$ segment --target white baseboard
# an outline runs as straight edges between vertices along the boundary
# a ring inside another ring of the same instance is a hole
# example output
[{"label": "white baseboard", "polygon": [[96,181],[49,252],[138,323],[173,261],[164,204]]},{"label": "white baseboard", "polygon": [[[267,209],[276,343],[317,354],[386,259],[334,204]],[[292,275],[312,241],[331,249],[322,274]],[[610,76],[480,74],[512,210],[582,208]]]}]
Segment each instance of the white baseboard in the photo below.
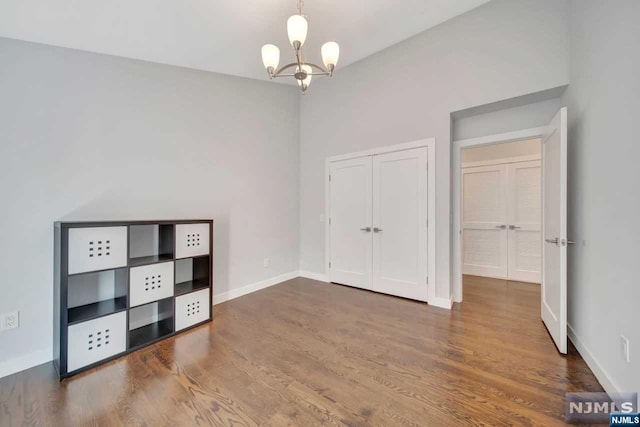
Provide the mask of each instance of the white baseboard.
[{"label": "white baseboard", "polygon": [[[299,277],[302,277],[329,283],[329,279],[327,275],[321,273],[317,273],[303,270],[299,270]],[[452,298],[442,298],[437,297],[432,301],[428,304],[438,307],[450,310],[452,308],[453,302]]]},{"label": "white baseboard", "polygon": [[0,378],[43,364],[51,361],[53,352],[52,348],[45,348],[20,357],[15,358],[0,362]]},{"label": "white baseboard", "polygon": [[326,274],[318,273],[302,270],[301,269],[298,273],[299,277],[302,277],[311,279],[324,282],[329,282],[329,278]]},{"label": "white baseboard", "polygon": [[428,302],[428,304],[437,307],[446,309],[451,310],[453,303],[452,299],[450,298],[435,297],[433,300]]},{"label": "white baseboard", "polygon": [[622,391],[614,382],[591,352],[585,345],[583,341],[578,337],[571,325],[567,324],[567,335],[597,379],[608,394],[619,393]]},{"label": "white baseboard", "polygon": [[213,296],[213,303],[214,305],[237,298],[280,283],[294,278],[298,277],[298,271],[287,273],[255,283],[247,285],[237,289],[233,289]]}]

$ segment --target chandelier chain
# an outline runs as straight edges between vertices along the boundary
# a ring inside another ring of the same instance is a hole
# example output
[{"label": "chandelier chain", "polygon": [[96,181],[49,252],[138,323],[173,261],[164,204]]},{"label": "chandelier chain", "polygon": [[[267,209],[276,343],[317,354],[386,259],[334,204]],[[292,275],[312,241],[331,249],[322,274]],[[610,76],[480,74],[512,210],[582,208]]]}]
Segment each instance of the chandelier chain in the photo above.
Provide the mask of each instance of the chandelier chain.
[{"label": "chandelier chain", "polygon": [[298,0],[298,6],[297,4],[298,13],[299,15],[303,15],[302,10],[304,5],[304,1],[302,0]]}]

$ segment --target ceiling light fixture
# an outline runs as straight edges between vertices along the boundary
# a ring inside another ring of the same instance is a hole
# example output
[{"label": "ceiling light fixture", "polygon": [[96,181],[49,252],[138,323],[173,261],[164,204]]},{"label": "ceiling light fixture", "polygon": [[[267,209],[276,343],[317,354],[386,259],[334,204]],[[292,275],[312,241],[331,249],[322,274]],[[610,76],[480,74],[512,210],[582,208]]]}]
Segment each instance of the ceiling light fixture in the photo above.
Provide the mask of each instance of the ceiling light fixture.
[{"label": "ceiling light fixture", "polygon": [[[267,44],[262,47],[262,60],[270,79],[278,77],[294,77],[297,81],[303,93],[308,89],[312,76],[319,75],[332,76],[339,57],[339,45],[335,42],[328,42],[323,45],[321,49],[322,59],[325,67],[304,61],[302,53],[302,47],[306,39],[308,27],[308,23],[306,17],[302,14],[303,1],[299,0],[297,6],[298,10],[298,14],[290,17],[287,22],[287,29],[289,40],[295,51],[295,62],[286,65],[278,69],[278,65],[280,58],[280,51],[278,47],[271,44]],[[285,74],[283,72],[290,69],[294,69],[290,72]]]}]

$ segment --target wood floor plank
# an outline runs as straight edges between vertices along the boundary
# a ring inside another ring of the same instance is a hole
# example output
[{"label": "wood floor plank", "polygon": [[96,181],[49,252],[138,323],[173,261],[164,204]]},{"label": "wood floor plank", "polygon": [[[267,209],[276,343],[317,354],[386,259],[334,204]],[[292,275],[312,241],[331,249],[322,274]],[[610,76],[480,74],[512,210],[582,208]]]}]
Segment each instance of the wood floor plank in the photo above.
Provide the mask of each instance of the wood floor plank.
[{"label": "wood floor plank", "polygon": [[88,425],[113,426],[165,426],[188,425],[236,426],[333,426],[563,425],[565,392],[603,390],[574,347],[570,346],[568,355],[559,355],[540,318],[540,285],[464,276],[464,301],[449,311],[416,302],[357,289],[300,278],[215,306],[213,323],[207,324],[58,383],[51,363],[0,379],[0,427],[27,425],[60,426]]}]

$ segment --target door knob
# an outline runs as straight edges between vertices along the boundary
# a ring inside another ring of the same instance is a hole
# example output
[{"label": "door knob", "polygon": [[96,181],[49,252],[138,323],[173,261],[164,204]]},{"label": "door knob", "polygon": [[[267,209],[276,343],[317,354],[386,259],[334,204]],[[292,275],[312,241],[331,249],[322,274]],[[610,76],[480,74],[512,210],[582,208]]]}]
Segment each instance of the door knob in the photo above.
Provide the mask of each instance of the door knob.
[{"label": "door knob", "polygon": [[557,238],[551,239],[546,239],[544,240],[549,243],[556,244],[556,246],[559,242],[559,238],[555,237]]},{"label": "door knob", "polygon": [[502,229],[506,229],[506,225],[503,224],[501,225],[494,226],[497,228]]},{"label": "door knob", "polygon": [[362,231],[371,232],[371,227],[366,227],[364,228],[359,229]]},{"label": "door knob", "polygon": [[567,244],[572,245],[576,243],[575,241],[569,240],[568,239]]},{"label": "door knob", "polygon": [[519,229],[522,227],[514,225],[509,225],[509,229],[512,230]]},{"label": "door knob", "polygon": [[383,230],[381,228],[375,227],[373,229],[374,232],[379,233],[377,232],[382,232]]}]

